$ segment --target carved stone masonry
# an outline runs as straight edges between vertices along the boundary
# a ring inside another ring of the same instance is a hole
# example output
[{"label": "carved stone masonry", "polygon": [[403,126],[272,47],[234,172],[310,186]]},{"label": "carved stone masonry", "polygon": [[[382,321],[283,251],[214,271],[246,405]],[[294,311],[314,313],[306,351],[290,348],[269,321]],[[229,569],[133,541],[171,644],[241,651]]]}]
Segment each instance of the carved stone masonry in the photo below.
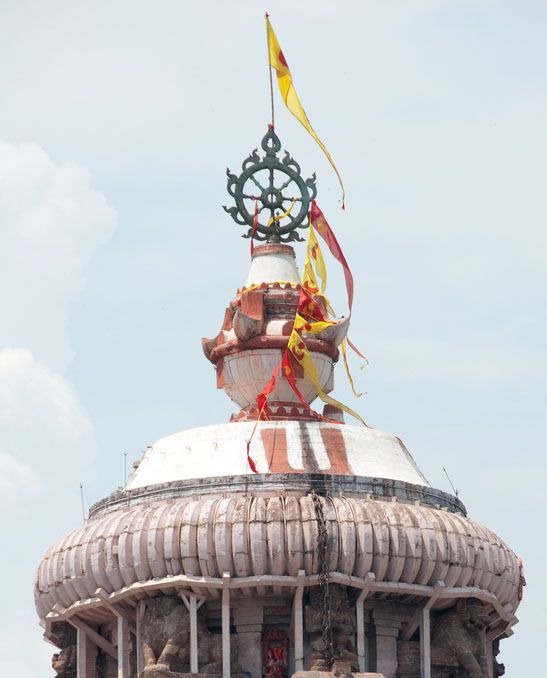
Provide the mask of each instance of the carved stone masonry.
[{"label": "carved stone masonry", "polygon": [[476,599],[460,599],[455,607],[442,613],[437,619],[434,626],[432,637],[432,648],[437,647],[451,650],[460,666],[467,671],[469,678],[488,678],[487,660],[485,650],[484,631],[491,621],[482,603]]},{"label": "carved stone masonry", "polygon": [[[190,621],[188,611],[177,596],[162,596],[147,601],[143,619],[143,643],[144,665],[143,678],[176,678],[190,672]],[[206,627],[201,611],[198,614],[198,658],[200,674],[222,675],[222,639],[220,635],[210,632]],[[232,674],[241,673],[237,661],[237,646],[234,637],[231,644],[231,664]]]},{"label": "carved stone masonry", "polygon": [[53,654],[52,659],[52,667],[56,672],[56,676],[60,678],[76,678],[77,674],[77,647],[76,630],[69,624],[63,623],[55,626],[54,632],[56,643],[61,652]]},{"label": "carved stone masonry", "polygon": [[318,588],[310,588],[310,605],[306,607],[306,630],[309,635],[310,650],[308,661],[310,671],[321,671],[340,670],[348,672],[359,671],[358,658],[354,644],[354,637],[356,622],[353,607],[350,603],[346,588],[339,585],[330,585],[330,622],[332,633],[333,656],[334,662],[333,667],[326,666],[325,655],[325,644],[323,632],[323,592]]},{"label": "carved stone masonry", "polygon": [[[467,600],[462,599],[453,607],[440,613],[434,622],[431,641],[432,678],[489,678],[485,641],[485,631],[491,621],[482,602],[472,598]],[[420,678],[420,657],[419,642],[402,641],[398,643],[399,678]],[[503,665],[497,662],[494,651],[492,671],[494,676],[501,676],[505,673]]]}]

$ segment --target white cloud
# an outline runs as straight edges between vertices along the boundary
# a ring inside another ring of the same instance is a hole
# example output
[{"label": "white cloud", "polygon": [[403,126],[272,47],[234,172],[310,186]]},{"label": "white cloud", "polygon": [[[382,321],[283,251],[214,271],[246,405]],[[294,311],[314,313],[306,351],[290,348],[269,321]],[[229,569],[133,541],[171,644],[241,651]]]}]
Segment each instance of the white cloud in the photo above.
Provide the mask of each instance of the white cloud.
[{"label": "white cloud", "polygon": [[15,145],[0,141],[0,287],[3,291],[0,346],[17,346],[30,347],[39,360],[57,369],[64,369],[71,358],[71,350],[66,331],[69,303],[82,288],[85,281],[85,266],[99,245],[111,236],[116,226],[116,214],[103,195],[92,187],[88,170],[75,164],[56,165],[41,148],[30,144]]},{"label": "white cloud", "polygon": [[[89,416],[80,403],[76,390],[63,373],[73,356],[67,331],[70,304],[85,283],[85,269],[98,246],[111,236],[116,226],[116,215],[102,194],[92,187],[88,170],[76,165],[54,163],[42,149],[32,144],[15,145],[0,141],[0,288],[2,292],[0,330],[0,524],[6,552],[18,555],[5,560],[1,574],[10,582],[0,614],[0,647],[16,661],[3,667],[6,673],[21,676],[42,675],[53,649],[42,643],[32,603],[32,584],[34,572],[47,546],[81,520],[78,483],[92,477],[95,452],[94,430]],[[28,637],[36,649],[36,657],[28,658]]]},{"label": "white cloud", "polygon": [[29,465],[19,461],[7,453],[0,451],[0,501],[4,498],[13,498],[21,491],[25,493],[35,493],[40,486],[40,482]]},{"label": "white cloud", "polygon": [[7,349],[0,350],[0,439],[2,443],[2,452],[0,456],[0,497],[22,490],[35,492],[47,482],[51,483],[59,468],[63,468],[63,480],[76,483],[82,475],[90,472],[94,451],[93,429],[87,414],[80,404],[75,390],[65,378],[36,361],[30,349]]},{"label": "white cloud", "polygon": [[70,303],[85,283],[85,268],[97,247],[111,236],[116,226],[116,214],[103,195],[92,187],[89,173],[85,168],[72,164],[55,164],[40,147],[30,144],[14,145],[0,140],[0,287],[3,291],[0,339],[0,490],[4,495],[25,489],[40,494],[59,483],[74,485],[91,470],[94,453],[93,427],[73,387],[62,373],[72,355],[66,328]]}]

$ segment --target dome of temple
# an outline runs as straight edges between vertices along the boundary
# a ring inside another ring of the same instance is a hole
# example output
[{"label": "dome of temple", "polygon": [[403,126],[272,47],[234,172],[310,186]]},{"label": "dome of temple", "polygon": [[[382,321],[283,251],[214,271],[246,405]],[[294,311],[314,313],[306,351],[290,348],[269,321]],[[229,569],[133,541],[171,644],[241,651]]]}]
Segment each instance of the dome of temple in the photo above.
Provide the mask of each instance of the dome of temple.
[{"label": "dome of temple", "polygon": [[[425,486],[429,485],[401,440],[395,436],[369,428],[314,421],[260,421],[252,438],[250,452],[260,474],[310,473],[391,479]],[[234,422],[187,430],[162,438],[149,448],[128,481],[126,491],[162,483],[214,477],[243,475],[249,471],[246,454],[246,446],[253,432],[254,422]]]},{"label": "dome of temple", "polygon": [[[275,156],[282,145],[271,127],[261,145],[267,155],[250,154],[240,178],[228,172],[229,192],[238,206],[226,210],[264,244],[253,248],[247,283],[229,299],[217,336],[201,340],[204,353],[216,370],[216,383],[238,407],[229,422],[189,429],[162,438],[148,448],[123,487],[94,505],[86,522],[50,547],[39,565],[35,582],[35,602],[47,638],[67,652],[57,665],[66,667],[73,656],[70,632],[77,630],[78,677],[178,678],[201,673],[220,678],[283,678],[303,670],[376,671],[379,678],[487,677],[485,673],[459,673],[470,654],[476,664],[488,650],[491,677],[496,669],[495,641],[510,634],[523,590],[522,563],[497,535],[469,518],[460,498],[431,487],[399,437],[372,428],[344,423],[344,413],[360,416],[327,395],[334,389],[334,370],[347,335],[350,318],[332,319],[326,297],[300,280],[293,249],[279,240],[298,240],[294,229],[312,227],[304,223],[315,188],[315,177],[302,181],[299,167],[287,154],[282,161]],[[287,180],[279,187],[272,183],[275,169],[296,179],[301,194],[299,216],[280,211]],[[455,624],[468,625],[471,650],[461,657],[440,639],[443,625],[451,631]],[[240,185],[256,167],[271,177],[260,197],[244,194]],[[313,371],[306,370],[294,351],[285,361],[297,317],[312,306],[293,346],[311,357]],[[269,220],[257,225],[260,200],[272,212]],[[321,414],[309,407],[318,395],[327,403]],[[255,203],[255,217],[243,206],[244,195]]]}]

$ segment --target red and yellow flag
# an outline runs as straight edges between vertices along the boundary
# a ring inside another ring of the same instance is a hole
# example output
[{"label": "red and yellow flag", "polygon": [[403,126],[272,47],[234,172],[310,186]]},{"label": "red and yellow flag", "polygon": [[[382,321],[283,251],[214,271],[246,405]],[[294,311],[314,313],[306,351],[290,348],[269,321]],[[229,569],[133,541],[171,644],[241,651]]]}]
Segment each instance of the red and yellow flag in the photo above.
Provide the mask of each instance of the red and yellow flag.
[{"label": "red and yellow flag", "polygon": [[[353,303],[354,285],[353,276],[341,247],[323,213],[318,206],[314,199],[311,204],[309,220],[311,227],[316,230],[326,243],[331,253],[334,257],[342,266],[346,283],[349,311],[351,316]],[[368,362],[366,358],[352,342],[347,338],[347,343],[355,353]]]},{"label": "red and yellow flag", "polygon": [[273,392],[276,386],[276,381],[279,370],[281,366],[280,362],[275,368],[269,381],[258,395],[256,398],[258,409],[258,419],[269,419],[269,413],[267,403],[269,395]]},{"label": "red and yellow flag", "polygon": [[268,15],[266,15],[267,40],[269,60],[269,65],[275,70],[281,95],[285,104],[289,110],[304,127],[323,151],[334,170],[339,181],[342,191],[342,207],[345,208],[345,192],[341,176],[329,152],[314,130],[301,103],[294,87],[292,75],[275,33],[270,23]]},{"label": "red and yellow flag", "polygon": [[310,293],[302,285],[300,292],[297,309],[297,313],[311,321],[327,321],[328,317],[327,314]]},{"label": "red and yellow flag", "polygon": [[[322,253],[313,228],[309,227],[305,259],[302,277],[302,287],[306,288],[311,294],[318,294],[320,291],[323,296],[326,289],[327,276],[326,269]],[[321,279],[321,284],[319,287],[317,278]]]},{"label": "red and yellow flag", "polygon": [[[366,422],[352,409],[328,395],[322,388],[313,358],[305,342],[303,335],[317,335],[336,324],[336,321],[329,319],[329,313],[333,312],[325,295],[327,274],[323,256],[315,234],[315,229],[327,244],[331,253],[343,267],[347,291],[350,315],[353,303],[353,276],[340,246],[333,232],[316,202],[312,201],[309,220],[310,224],[298,303],[292,330],[285,350],[269,381],[255,399],[258,406],[258,419],[267,419],[269,415],[267,404],[269,397],[275,388],[280,368],[292,389],[304,406],[319,418],[326,419],[309,406],[298,389],[293,367],[293,361],[301,366],[306,377],[312,382],[319,397],[324,402],[346,412],[367,426]],[[341,344],[344,366],[354,394],[359,398],[362,394],[356,391],[347,360],[346,344],[350,346],[366,360],[346,337]]]},{"label": "red and yellow flag", "polygon": [[311,323],[307,323],[300,315],[296,315],[294,327],[288,341],[287,350],[303,369],[304,373],[310,380],[313,384],[320,399],[324,402],[344,411],[360,421],[363,425],[368,426],[359,414],[347,406],[328,395],[322,388],[314,361],[300,333],[305,330],[313,334],[321,331],[332,324],[323,322]]},{"label": "red and yellow flag", "polygon": [[310,213],[310,222],[312,229],[316,230],[326,243],[332,255],[343,267],[347,290],[349,311],[351,313],[353,302],[353,293],[354,287],[353,276],[346,259],[336,238],[323,213],[318,206],[314,199],[311,204]]}]

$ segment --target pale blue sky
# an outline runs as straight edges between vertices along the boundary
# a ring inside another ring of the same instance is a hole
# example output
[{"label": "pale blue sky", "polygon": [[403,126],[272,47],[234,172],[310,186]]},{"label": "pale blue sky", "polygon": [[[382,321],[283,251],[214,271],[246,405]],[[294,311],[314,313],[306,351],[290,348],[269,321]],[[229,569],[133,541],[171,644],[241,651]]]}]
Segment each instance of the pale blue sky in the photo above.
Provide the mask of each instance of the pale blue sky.
[{"label": "pale blue sky", "polygon": [[[87,506],[123,483],[123,451],[131,461],[156,438],[184,428],[227,420],[234,407],[215,387],[212,367],[201,354],[200,338],[217,333],[226,303],[246,278],[249,246],[220,206],[226,202],[225,167],[236,168],[264,134],[269,114],[263,6],[255,2],[26,2],[0,2],[0,288],[0,500],[3,540],[13,544],[2,570],[7,587],[0,616],[0,640],[4,669],[23,678],[48,675],[50,647],[42,646],[32,604],[33,571],[47,545],[81,522],[78,483],[83,480]],[[544,429],[547,367],[546,236],[547,5],[543,1],[449,0],[312,2],[271,0],[268,7],[308,116],[336,159],[347,187],[347,212],[340,211],[337,181],[322,155],[299,125],[278,105],[277,128],[282,141],[307,173],[318,172],[319,202],[345,249],[357,282],[352,336],[371,359],[366,372],[355,374],[367,395],[355,403],[338,374],[338,396],[359,409],[372,425],[401,436],[433,486],[450,489],[440,467],[447,466],[471,517],[490,526],[524,559],[528,584],[514,637],[501,645],[508,676],[534,675],[543,629],[542,564],[546,555],[540,520],[546,515]],[[344,305],[343,282],[331,263],[331,293],[338,308]]]}]

